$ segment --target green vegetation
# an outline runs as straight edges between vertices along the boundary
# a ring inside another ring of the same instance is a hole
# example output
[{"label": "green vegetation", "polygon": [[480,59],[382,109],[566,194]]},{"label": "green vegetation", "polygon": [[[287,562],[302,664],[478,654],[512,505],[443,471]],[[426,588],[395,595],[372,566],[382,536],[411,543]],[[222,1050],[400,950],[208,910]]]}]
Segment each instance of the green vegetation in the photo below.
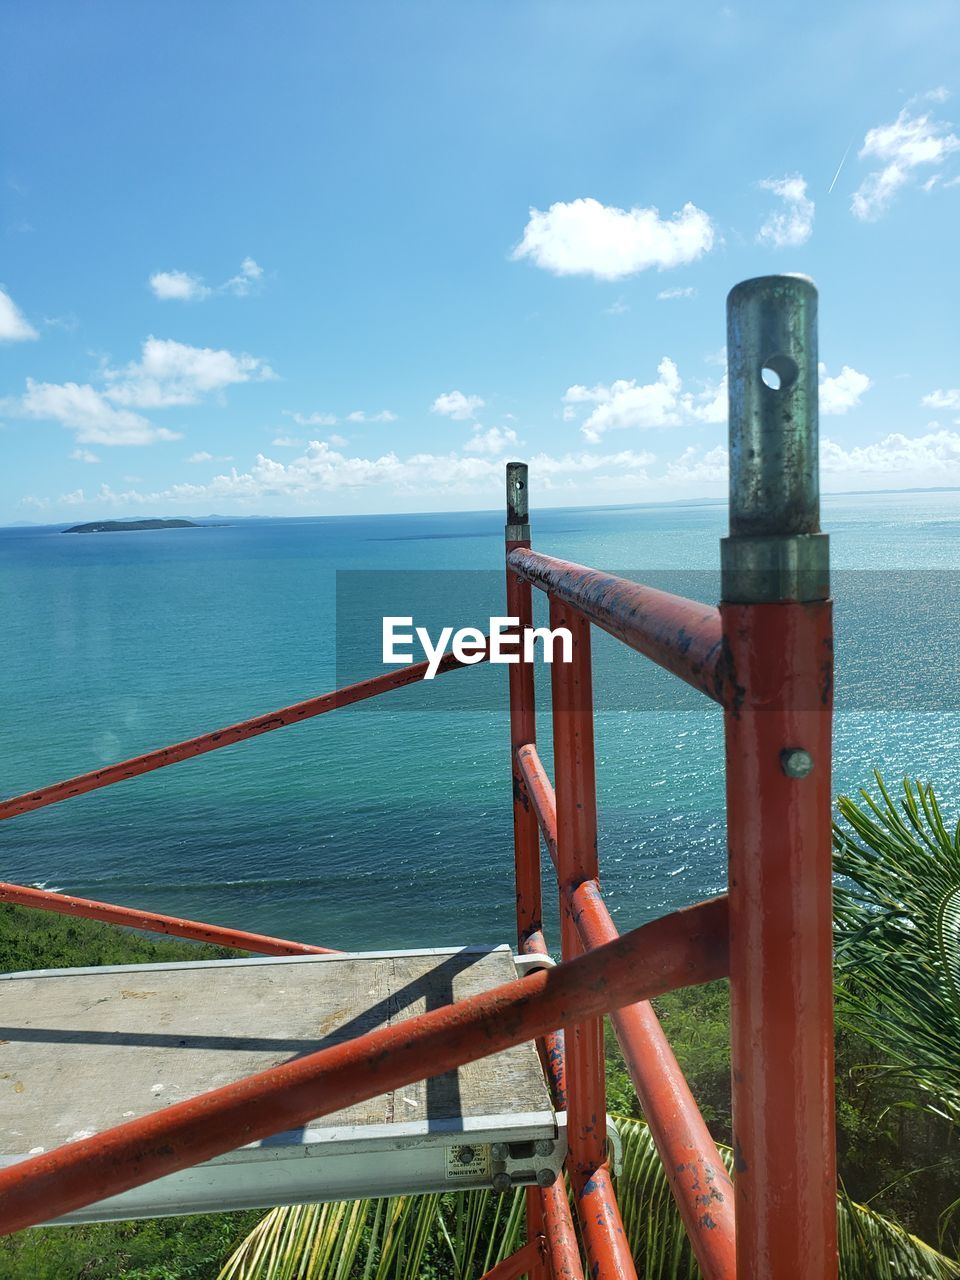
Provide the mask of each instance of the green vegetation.
[{"label": "green vegetation", "polygon": [[142,530],[154,530],[204,527],[189,520],[177,518],[160,519],[156,518],[97,521],[74,526],[62,532],[73,534],[135,531]]},{"label": "green vegetation", "polygon": [[0,972],[23,971],[40,968],[63,968],[123,964],[154,963],[234,957],[239,953],[231,950],[184,941],[165,939],[84,919],[67,917],[33,909],[4,905],[0,907]]},{"label": "green vegetation", "polygon": [[[473,1280],[522,1243],[524,1195],[520,1189],[501,1197],[490,1191],[362,1201],[340,1206],[303,1206],[271,1210],[229,1261],[216,1280],[426,1280]],[[617,1190],[625,1227],[639,1275],[652,1280],[697,1280],[699,1273],[678,1217],[665,1173],[646,1125],[640,1120],[616,1117],[625,1156]],[[838,1218],[841,1243],[841,1280],[959,1280],[960,1267],[881,1215],[843,1196],[838,1198]],[[720,1153],[730,1169],[733,1152],[723,1146]]]},{"label": "green vegetation", "polygon": [[960,825],[948,829],[931,786],[905,779],[898,804],[876,774],[878,799],[862,790],[858,802],[842,796],[837,804],[842,821],[835,829],[835,867],[841,878],[835,896],[835,921],[838,1023],[849,1072],[861,1087],[842,1117],[853,1150],[879,1165],[890,1187],[879,1195],[903,1221],[910,1218],[926,1239],[941,1239],[953,1256],[960,1247],[960,1012]]},{"label": "green vegetation", "polygon": [[[959,1277],[960,1186],[960,829],[948,830],[930,787],[907,783],[897,804],[878,779],[879,798],[840,799],[836,834],[837,1052],[837,1108],[843,1277]],[[37,1229],[0,1241],[0,1276],[46,1280],[168,1280],[219,1276],[224,1280],[434,1280],[477,1277],[523,1240],[522,1194],[473,1191],[457,1195],[400,1197],[388,1200],[131,1223]],[[608,1104],[620,1127],[626,1156],[619,1191],[626,1226],[643,1274],[653,1278],[697,1275],[648,1131],[643,1122],[615,1040],[608,1030]],[[0,910],[0,967],[5,970],[214,957],[230,952],[156,939],[92,923],[3,906]],[[660,1018],[725,1159],[731,1135],[728,986],[720,982],[663,996],[655,1002]]]}]

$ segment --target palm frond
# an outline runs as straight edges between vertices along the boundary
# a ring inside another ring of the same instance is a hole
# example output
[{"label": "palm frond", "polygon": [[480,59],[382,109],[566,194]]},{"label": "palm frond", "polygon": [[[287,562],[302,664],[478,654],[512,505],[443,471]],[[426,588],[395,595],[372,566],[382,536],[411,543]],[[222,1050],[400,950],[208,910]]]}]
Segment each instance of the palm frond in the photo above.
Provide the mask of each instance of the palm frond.
[{"label": "palm frond", "polygon": [[[345,1280],[352,1275],[366,1280],[419,1280],[427,1253],[436,1260],[436,1272],[455,1280],[475,1280],[523,1244],[524,1192],[518,1189],[502,1196],[482,1189],[446,1196],[401,1197],[343,1205],[300,1206],[272,1210],[236,1250],[217,1280]],[[617,1180],[617,1193],[626,1231],[639,1274],[650,1280],[699,1280],[700,1273],[676,1209],[665,1172],[646,1123],[639,1119],[616,1117],[623,1146],[623,1168]],[[960,1266],[873,1210],[842,1195],[837,1198],[842,1280],[907,1280],[960,1280]],[[732,1169],[732,1151],[720,1148],[727,1170]]]},{"label": "palm frond", "polygon": [[857,1031],[880,1050],[889,1065],[890,1077],[917,1090],[926,1108],[960,1122],[960,890],[960,832],[948,830],[931,786],[905,779],[899,806],[893,799],[879,774],[875,774],[879,800],[862,790],[857,800],[840,796],[837,807],[845,825],[837,824],[834,831],[835,868],[841,879],[835,890],[835,934],[838,977],[837,1012],[839,1021]]}]

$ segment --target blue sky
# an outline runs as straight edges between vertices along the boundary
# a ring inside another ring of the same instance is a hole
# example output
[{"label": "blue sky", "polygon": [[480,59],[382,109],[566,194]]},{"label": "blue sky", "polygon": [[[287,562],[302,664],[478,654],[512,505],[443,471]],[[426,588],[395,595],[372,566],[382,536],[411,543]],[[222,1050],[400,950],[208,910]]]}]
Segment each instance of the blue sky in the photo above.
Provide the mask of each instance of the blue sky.
[{"label": "blue sky", "polygon": [[823,488],[831,490],[960,484],[960,77],[960,12],[952,2],[803,4],[447,2],[143,4],[12,0],[0,13],[0,522],[143,514],[313,514],[496,507],[506,456],[531,460],[534,501],[551,505],[720,496],[725,493],[724,299],[738,279],[780,271],[808,272],[821,288]]}]

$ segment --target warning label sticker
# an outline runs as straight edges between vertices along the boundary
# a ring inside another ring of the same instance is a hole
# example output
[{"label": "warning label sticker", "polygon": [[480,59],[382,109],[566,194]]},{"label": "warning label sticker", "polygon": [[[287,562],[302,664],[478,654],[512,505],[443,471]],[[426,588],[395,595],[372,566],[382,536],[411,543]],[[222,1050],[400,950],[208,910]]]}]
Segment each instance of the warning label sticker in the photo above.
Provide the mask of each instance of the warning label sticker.
[{"label": "warning label sticker", "polygon": [[446,1147],[446,1179],[453,1180],[467,1178],[488,1177],[490,1169],[490,1154],[488,1145],[476,1144],[463,1144]]}]

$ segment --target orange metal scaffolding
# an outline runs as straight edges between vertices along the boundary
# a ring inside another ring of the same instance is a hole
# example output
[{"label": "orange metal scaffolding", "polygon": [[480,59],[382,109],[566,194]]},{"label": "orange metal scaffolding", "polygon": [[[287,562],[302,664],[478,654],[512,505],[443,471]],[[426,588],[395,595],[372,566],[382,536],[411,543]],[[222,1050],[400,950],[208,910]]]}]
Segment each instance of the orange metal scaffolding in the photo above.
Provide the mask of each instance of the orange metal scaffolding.
[{"label": "orange metal scaffolding", "polygon": [[[837,1272],[832,1072],[830,801],[832,638],[825,537],[818,531],[816,290],[802,277],[778,276],[743,282],[728,297],[731,473],[730,535],[722,545],[722,604],[712,608],[531,550],[526,465],[507,466],[506,585],[508,615],[531,628],[533,587],[549,597],[551,626],[570,629],[573,659],[551,669],[555,785],[537,753],[533,667],[520,661],[508,669],[518,944],[526,955],[547,952],[542,923],[541,837],[555,869],[560,905],[562,963],[468,999],[300,1058],[0,1171],[0,1232],[17,1231],[346,1106],[534,1038],[558,1107],[567,1107],[569,1200],[561,1183],[527,1188],[527,1244],[488,1274],[487,1280],[582,1280],[584,1273],[570,1206],[572,1201],[591,1278],[636,1277],[607,1162],[602,1016],[609,1013],[698,1262],[707,1280],[822,1280]],[[595,624],[722,705],[725,728],[729,862],[729,895],[689,907],[619,937],[599,890],[590,636]],[[731,984],[735,1176],[732,1184],[648,1000],[668,990],[728,976]],[[335,709],[424,677],[422,664],[0,803],[1,820]],[[0,900],[273,954],[299,954],[319,948],[12,885],[0,885]]]}]

